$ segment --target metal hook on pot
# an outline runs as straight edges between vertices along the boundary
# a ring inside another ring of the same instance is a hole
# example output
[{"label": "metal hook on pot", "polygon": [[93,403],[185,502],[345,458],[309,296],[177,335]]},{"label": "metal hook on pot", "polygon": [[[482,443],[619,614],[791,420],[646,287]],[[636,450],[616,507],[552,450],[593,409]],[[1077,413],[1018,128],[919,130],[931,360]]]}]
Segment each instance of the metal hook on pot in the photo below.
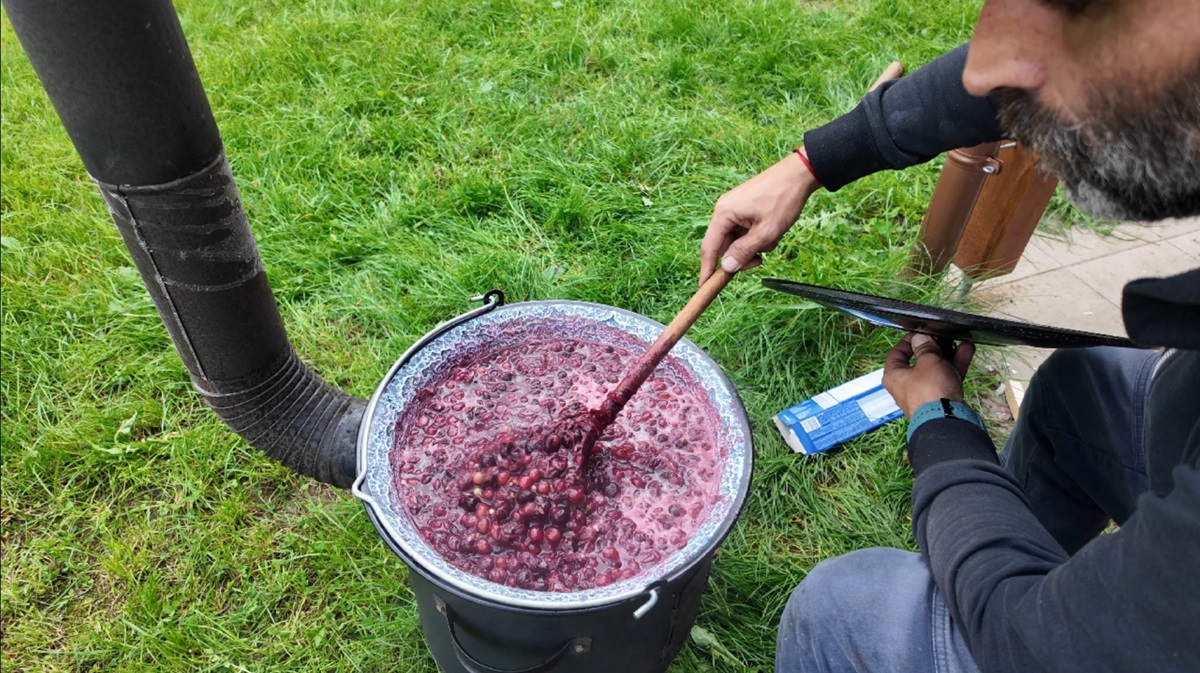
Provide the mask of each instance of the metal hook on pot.
[{"label": "metal hook on pot", "polygon": [[484,294],[473,297],[468,300],[473,303],[477,303],[484,302],[493,307],[500,306],[504,304],[506,300],[504,293],[498,289],[493,289]]},{"label": "metal hook on pot", "polygon": [[652,584],[648,592],[650,597],[643,604],[633,612],[634,619],[639,620],[647,614],[657,603],[659,598],[660,586],[664,583],[660,581]]},{"label": "metal hook on pot", "polygon": [[[440,324],[416,342],[402,355],[385,376],[384,381],[390,381],[397,371],[402,367],[419,351],[433,340],[452,329],[475,318],[488,313],[505,304],[505,296],[502,290],[494,289],[469,300],[475,303],[484,302],[484,305],[467,312]],[[365,484],[367,477],[365,454],[361,449],[366,423],[360,426],[359,437],[360,446],[356,475],[351,487],[351,493],[365,503],[375,516],[381,516],[382,510],[380,506],[366,489]],[[382,392],[382,387],[377,390],[368,403],[364,419],[372,415]]]}]

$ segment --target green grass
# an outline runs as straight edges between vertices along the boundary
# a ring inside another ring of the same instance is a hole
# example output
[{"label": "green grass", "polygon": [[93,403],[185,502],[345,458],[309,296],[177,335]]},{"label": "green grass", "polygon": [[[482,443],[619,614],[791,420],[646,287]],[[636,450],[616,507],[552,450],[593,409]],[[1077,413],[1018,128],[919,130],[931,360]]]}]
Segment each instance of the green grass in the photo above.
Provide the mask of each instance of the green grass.
[{"label": "green grass", "polygon": [[[292,340],[308,362],[350,392],[366,397],[399,353],[436,324],[468,308],[467,297],[498,286],[513,300],[562,298],[597,301],[668,321],[694,289],[700,239],[716,198],[799,144],[803,130],[849,109],[889,60],[919,64],[967,39],[979,2],[724,0],[557,2],[524,0],[306,3],[278,0],[253,3],[181,2],[180,13]],[[198,399],[92,183],[82,167],[5,19],[2,28],[2,461],[2,663],[5,671],[432,671],[402,563],[385,548],[352,496],[293,476],[230,433]],[[689,334],[730,373],[755,425],[756,473],[744,515],[719,554],[698,623],[720,644],[689,644],[672,671],[770,671],[776,620],[793,586],[821,559],[873,544],[913,548],[908,526],[910,473],[901,461],[902,429],[897,423],[826,456],[802,460],[788,451],[768,420],[780,407],[879,366],[894,334],[860,333],[842,319],[759,287],[759,277],[780,276],[869,291],[894,281],[936,179],[938,164],[870,177],[833,195],[817,195],[797,228],[761,269],[738,277]],[[935,291],[926,282],[908,290],[919,298]]]}]

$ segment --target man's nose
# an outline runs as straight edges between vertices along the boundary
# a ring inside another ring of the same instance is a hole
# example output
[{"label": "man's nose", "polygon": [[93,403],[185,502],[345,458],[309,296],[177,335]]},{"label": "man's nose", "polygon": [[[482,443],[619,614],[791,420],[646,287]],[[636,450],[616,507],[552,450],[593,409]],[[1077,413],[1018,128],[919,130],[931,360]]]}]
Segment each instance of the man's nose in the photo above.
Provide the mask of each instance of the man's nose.
[{"label": "man's nose", "polygon": [[988,0],[983,8],[977,22],[963,75],[963,84],[967,91],[976,96],[984,96],[999,88],[1014,88],[1032,92],[1047,84],[1048,78],[1047,65],[1053,50],[1061,39],[1059,17],[1055,10],[1036,0]]}]

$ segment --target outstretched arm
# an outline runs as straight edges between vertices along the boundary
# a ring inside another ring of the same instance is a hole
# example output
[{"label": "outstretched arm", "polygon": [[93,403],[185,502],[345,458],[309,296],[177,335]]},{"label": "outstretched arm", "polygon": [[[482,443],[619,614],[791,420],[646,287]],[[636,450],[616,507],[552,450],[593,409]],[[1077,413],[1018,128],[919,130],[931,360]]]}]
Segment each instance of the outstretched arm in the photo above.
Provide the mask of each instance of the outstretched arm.
[{"label": "outstretched arm", "polygon": [[701,283],[720,265],[732,272],[761,264],[760,253],[771,251],[800,216],[809,196],[821,186],[833,191],[859,178],[884,169],[898,169],[921,163],[949,150],[1000,139],[994,98],[973,97],[963,89],[962,74],[968,52],[964,44],[899,80],[886,82],[866,95],[853,111],[805,134],[802,159],[794,153],[718,199],[701,248]]}]

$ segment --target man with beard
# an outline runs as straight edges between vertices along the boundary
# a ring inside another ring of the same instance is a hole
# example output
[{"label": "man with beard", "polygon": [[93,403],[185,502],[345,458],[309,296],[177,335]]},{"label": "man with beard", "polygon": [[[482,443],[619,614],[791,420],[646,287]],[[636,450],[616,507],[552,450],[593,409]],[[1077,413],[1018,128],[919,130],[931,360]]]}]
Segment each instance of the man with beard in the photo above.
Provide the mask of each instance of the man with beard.
[{"label": "man with beard", "polygon": [[[884,383],[909,418],[908,451],[913,470],[913,531],[921,553],[869,548],[823,562],[797,587],[781,619],[776,666],[778,671],[1200,671],[1200,268],[1174,277],[1133,281],[1124,288],[1123,313],[1128,335],[1146,349],[1081,349],[1055,352],[1032,379],[1018,422],[999,459],[977,416],[963,403],[962,380],[975,349],[966,343],[948,361],[930,337],[908,334],[887,356]],[[1012,136],[1036,149],[1081,209],[1108,218],[1151,220],[1200,214],[1200,3],[1195,0],[992,0],[985,3],[971,45],[955,50],[914,73],[871,92],[853,112],[806,134],[804,147],[719,199],[702,247],[702,281],[720,264],[729,272],[756,266],[795,222],[809,196],[821,185],[832,191],[870,172],[916,164],[953,148]],[[1101,535],[1111,519],[1120,529]]]}]

